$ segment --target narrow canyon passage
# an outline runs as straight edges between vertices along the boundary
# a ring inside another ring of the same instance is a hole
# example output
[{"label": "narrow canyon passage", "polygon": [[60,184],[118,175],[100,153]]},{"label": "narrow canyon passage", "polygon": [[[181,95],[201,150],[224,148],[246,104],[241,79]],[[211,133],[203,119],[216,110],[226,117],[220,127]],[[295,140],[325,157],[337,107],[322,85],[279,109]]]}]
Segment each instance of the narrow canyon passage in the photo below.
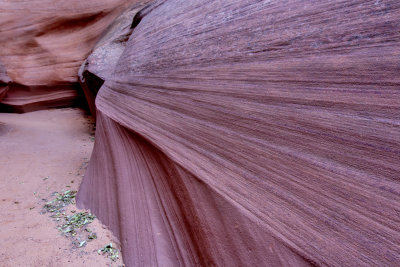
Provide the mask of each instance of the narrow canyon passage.
[{"label": "narrow canyon passage", "polygon": [[85,248],[75,249],[71,246],[71,241],[63,237],[56,227],[56,223],[46,214],[41,214],[42,207],[45,202],[41,199],[47,199],[54,191],[69,190],[77,190],[80,183],[93,147],[93,138],[91,134],[92,120],[80,109],[67,108],[67,109],[46,110],[22,114],[16,114],[0,113],[0,199],[1,203],[0,216],[0,238],[1,242],[0,259],[0,266],[109,266],[110,260],[97,254],[97,250],[111,239],[115,242],[110,232],[104,228],[99,222],[95,221],[91,227],[98,234],[98,239],[90,243]]},{"label": "narrow canyon passage", "polygon": [[[0,108],[0,112],[33,112],[26,114],[0,114],[0,204],[0,244],[7,244],[0,254],[6,266],[81,266],[100,266],[111,264],[96,254],[122,249],[125,267],[148,266],[292,266],[400,266],[400,0],[339,0],[317,1],[295,0],[90,0],[84,1],[22,0],[0,2]],[[96,246],[84,227],[83,240],[66,224],[59,224],[86,213],[83,226],[96,217],[100,242]],[[64,239],[56,239],[58,228],[76,246],[67,248]],[[65,107],[83,107],[94,119],[79,109]],[[69,205],[64,214],[64,196]]]}]

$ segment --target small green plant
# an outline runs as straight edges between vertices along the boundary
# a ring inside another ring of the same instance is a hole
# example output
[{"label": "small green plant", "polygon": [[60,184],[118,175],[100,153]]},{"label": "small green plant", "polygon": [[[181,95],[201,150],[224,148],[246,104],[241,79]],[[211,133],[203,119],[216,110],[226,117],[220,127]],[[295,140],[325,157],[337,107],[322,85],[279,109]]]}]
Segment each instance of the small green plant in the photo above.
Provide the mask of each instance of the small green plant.
[{"label": "small green plant", "polygon": [[[74,210],[69,211],[72,213],[69,217],[66,213],[65,207],[70,204],[74,204],[77,191],[67,190],[61,193],[56,192],[51,195],[56,198],[46,203],[43,207],[44,213],[48,212],[52,214],[49,216],[59,222],[57,229],[64,235],[68,237],[72,237],[74,245],[79,248],[85,246],[87,242],[97,238],[97,235],[94,233],[90,234],[87,239],[82,239],[82,228],[87,225],[94,221],[95,217],[94,215],[86,211],[82,212],[78,212]],[[86,228],[85,228],[85,231],[92,232]]]},{"label": "small green plant", "polygon": [[[67,209],[66,207],[71,204],[74,204],[77,191],[67,190],[61,193],[56,192],[51,195],[55,198],[54,199],[46,203],[43,207],[42,213],[50,212],[50,217],[57,221],[58,223],[57,227],[61,234],[72,240],[73,246],[77,248],[83,248],[91,241],[97,239],[97,234],[93,232],[87,226],[95,220],[96,216],[86,211],[79,212],[73,209]],[[98,253],[105,255],[113,261],[117,261],[119,257],[119,250],[113,247],[112,243],[111,243],[98,250]],[[68,212],[72,215],[67,215]],[[42,200],[46,201],[48,200],[44,199]],[[29,209],[35,208],[33,207]]]},{"label": "small green plant", "polygon": [[57,197],[54,200],[47,202],[43,207],[46,211],[52,213],[56,212],[60,212],[65,206],[75,203],[75,198],[77,191],[69,190],[67,190],[62,193],[60,193],[56,192],[52,195]]},{"label": "small green plant", "polygon": [[58,229],[65,234],[70,234],[71,236],[75,236],[77,230],[90,223],[95,219],[94,215],[88,212],[79,212],[78,213],[68,216],[65,217],[64,216],[65,220],[64,224],[60,225]]},{"label": "small green plant", "polygon": [[98,254],[106,255],[108,257],[113,261],[116,261],[119,257],[119,253],[118,249],[114,248],[112,244],[113,243],[109,243],[102,248],[98,250]]},{"label": "small green plant", "polygon": [[75,203],[75,198],[77,191],[71,190],[66,190],[64,193],[60,194],[57,193],[57,197],[56,200],[62,202],[66,204],[71,204]]}]

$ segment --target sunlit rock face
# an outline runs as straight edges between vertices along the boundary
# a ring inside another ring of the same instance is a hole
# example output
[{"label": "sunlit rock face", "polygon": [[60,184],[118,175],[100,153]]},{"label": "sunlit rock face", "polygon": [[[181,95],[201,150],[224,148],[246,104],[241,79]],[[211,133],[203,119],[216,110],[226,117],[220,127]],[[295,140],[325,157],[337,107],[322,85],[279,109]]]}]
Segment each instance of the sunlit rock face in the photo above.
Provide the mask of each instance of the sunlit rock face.
[{"label": "sunlit rock face", "polygon": [[95,149],[78,196],[78,204],[92,209],[118,236],[123,247],[124,259],[128,266],[299,266],[313,264],[323,266],[392,266],[398,265],[400,252],[400,74],[400,3],[396,1],[342,1],[168,0],[162,1],[143,17],[130,36],[121,55],[106,74],[96,100],[98,114]]},{"label": "sunlit rock face", "polygon": [[78,96],[77,89],[79,89],[77,73],[80,66],[90,52],[100,35],[119,14],[132,4],[141,1],[131,0],[92,0],[86,1],[35,0],[31,1],[0,1],[0,59],[3,63],[8,75],[12,80],[12,84],[0,107],[1,110],[23,112],[57,106],[68,106],[76,103]]}]

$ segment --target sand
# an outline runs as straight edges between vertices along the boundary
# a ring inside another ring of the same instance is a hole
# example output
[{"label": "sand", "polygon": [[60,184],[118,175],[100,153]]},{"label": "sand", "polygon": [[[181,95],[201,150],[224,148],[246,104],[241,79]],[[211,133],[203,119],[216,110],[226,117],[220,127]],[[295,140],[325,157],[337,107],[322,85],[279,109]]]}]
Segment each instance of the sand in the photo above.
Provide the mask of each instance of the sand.
[{"label": "sand", "polygon": [[50,199],[53,192],[69,189],[78,189],[93,147],[93,120],[81,110],[69,108],[40,111],[22,114],[14,114],[0,113],[0,251],[0,266],[122,266],[122,261],[115,262],[97,253],[98,249],[111,242],[118,246],[118,242],[109,231],[96,220],[89,226],[96,233],[99,237],[82,248],[75,248],[69,239],[61,235],[57,228],[57,223],[47,214],[41,214],[44,199]]}]

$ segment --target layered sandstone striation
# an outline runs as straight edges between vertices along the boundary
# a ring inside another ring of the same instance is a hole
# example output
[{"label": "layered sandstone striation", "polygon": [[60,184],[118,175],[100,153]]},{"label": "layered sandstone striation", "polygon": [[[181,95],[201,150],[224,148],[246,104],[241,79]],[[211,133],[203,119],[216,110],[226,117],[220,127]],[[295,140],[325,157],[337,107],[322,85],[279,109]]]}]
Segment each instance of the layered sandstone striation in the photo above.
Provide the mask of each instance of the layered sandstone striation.
[{"label": "layered sandstone striation", "polygon": [[307,262],[284,244],[272,236],[267,229],[244,215],[240,208],[235,206],[203,182],[174,162],[146,140],[98,111],[96,138],[96,144],[91,161],[79,193],[79,204],[91,209],[119,237],[124,253],[124,262],[129,266],[260,266],[267,264],[274,266],[309,266]]},{"label": "layered sandstone striation", "polygon": [[80,66],[91,51],[98,38],[108,26],[121,12],[134,3],[140,2],[140,0],[115,0],[85,1],[36,0],[32,1],[0,1],[0,60],[4,65],[8,75],[12,80],[9,90],[0,107],[1,110],[23,112],[57,106],[67,106],[75,104],[79,96],[77,91],[79,87],[77,73]]},{"label": "layered sandstone striation", "polygon": [[95,100],[97,93],[104,82],[112,73],[120,57],[133,30],[140,21],[142,17],[150,11],[156,5],[156,1],[146,1],[142,1],[132,5],[128,8],[119,16],[112,23],[102,35],[94,47],[92,52],[81,66],[78,73],[80,84],[83,90],[90,110],[93,116],[96,116]]},{"label": "layered sandstone striation", "polygon": [[95,149],[78,196],[78,204],[92,209],[120,238],[124,253],[124,259],[128,266],[192,266],[196,265],[239,266],[298,266],[310,264],[336,266],[393,266],[399,263],[400,247],[400,75],[400,4],[396,1],[279,1],[227,0],[215,1],[185,0],[168,0],[159,2],[135,27],[118,59],[92,66],[92,72],[104,81],[95,101],[98,112]]}]

